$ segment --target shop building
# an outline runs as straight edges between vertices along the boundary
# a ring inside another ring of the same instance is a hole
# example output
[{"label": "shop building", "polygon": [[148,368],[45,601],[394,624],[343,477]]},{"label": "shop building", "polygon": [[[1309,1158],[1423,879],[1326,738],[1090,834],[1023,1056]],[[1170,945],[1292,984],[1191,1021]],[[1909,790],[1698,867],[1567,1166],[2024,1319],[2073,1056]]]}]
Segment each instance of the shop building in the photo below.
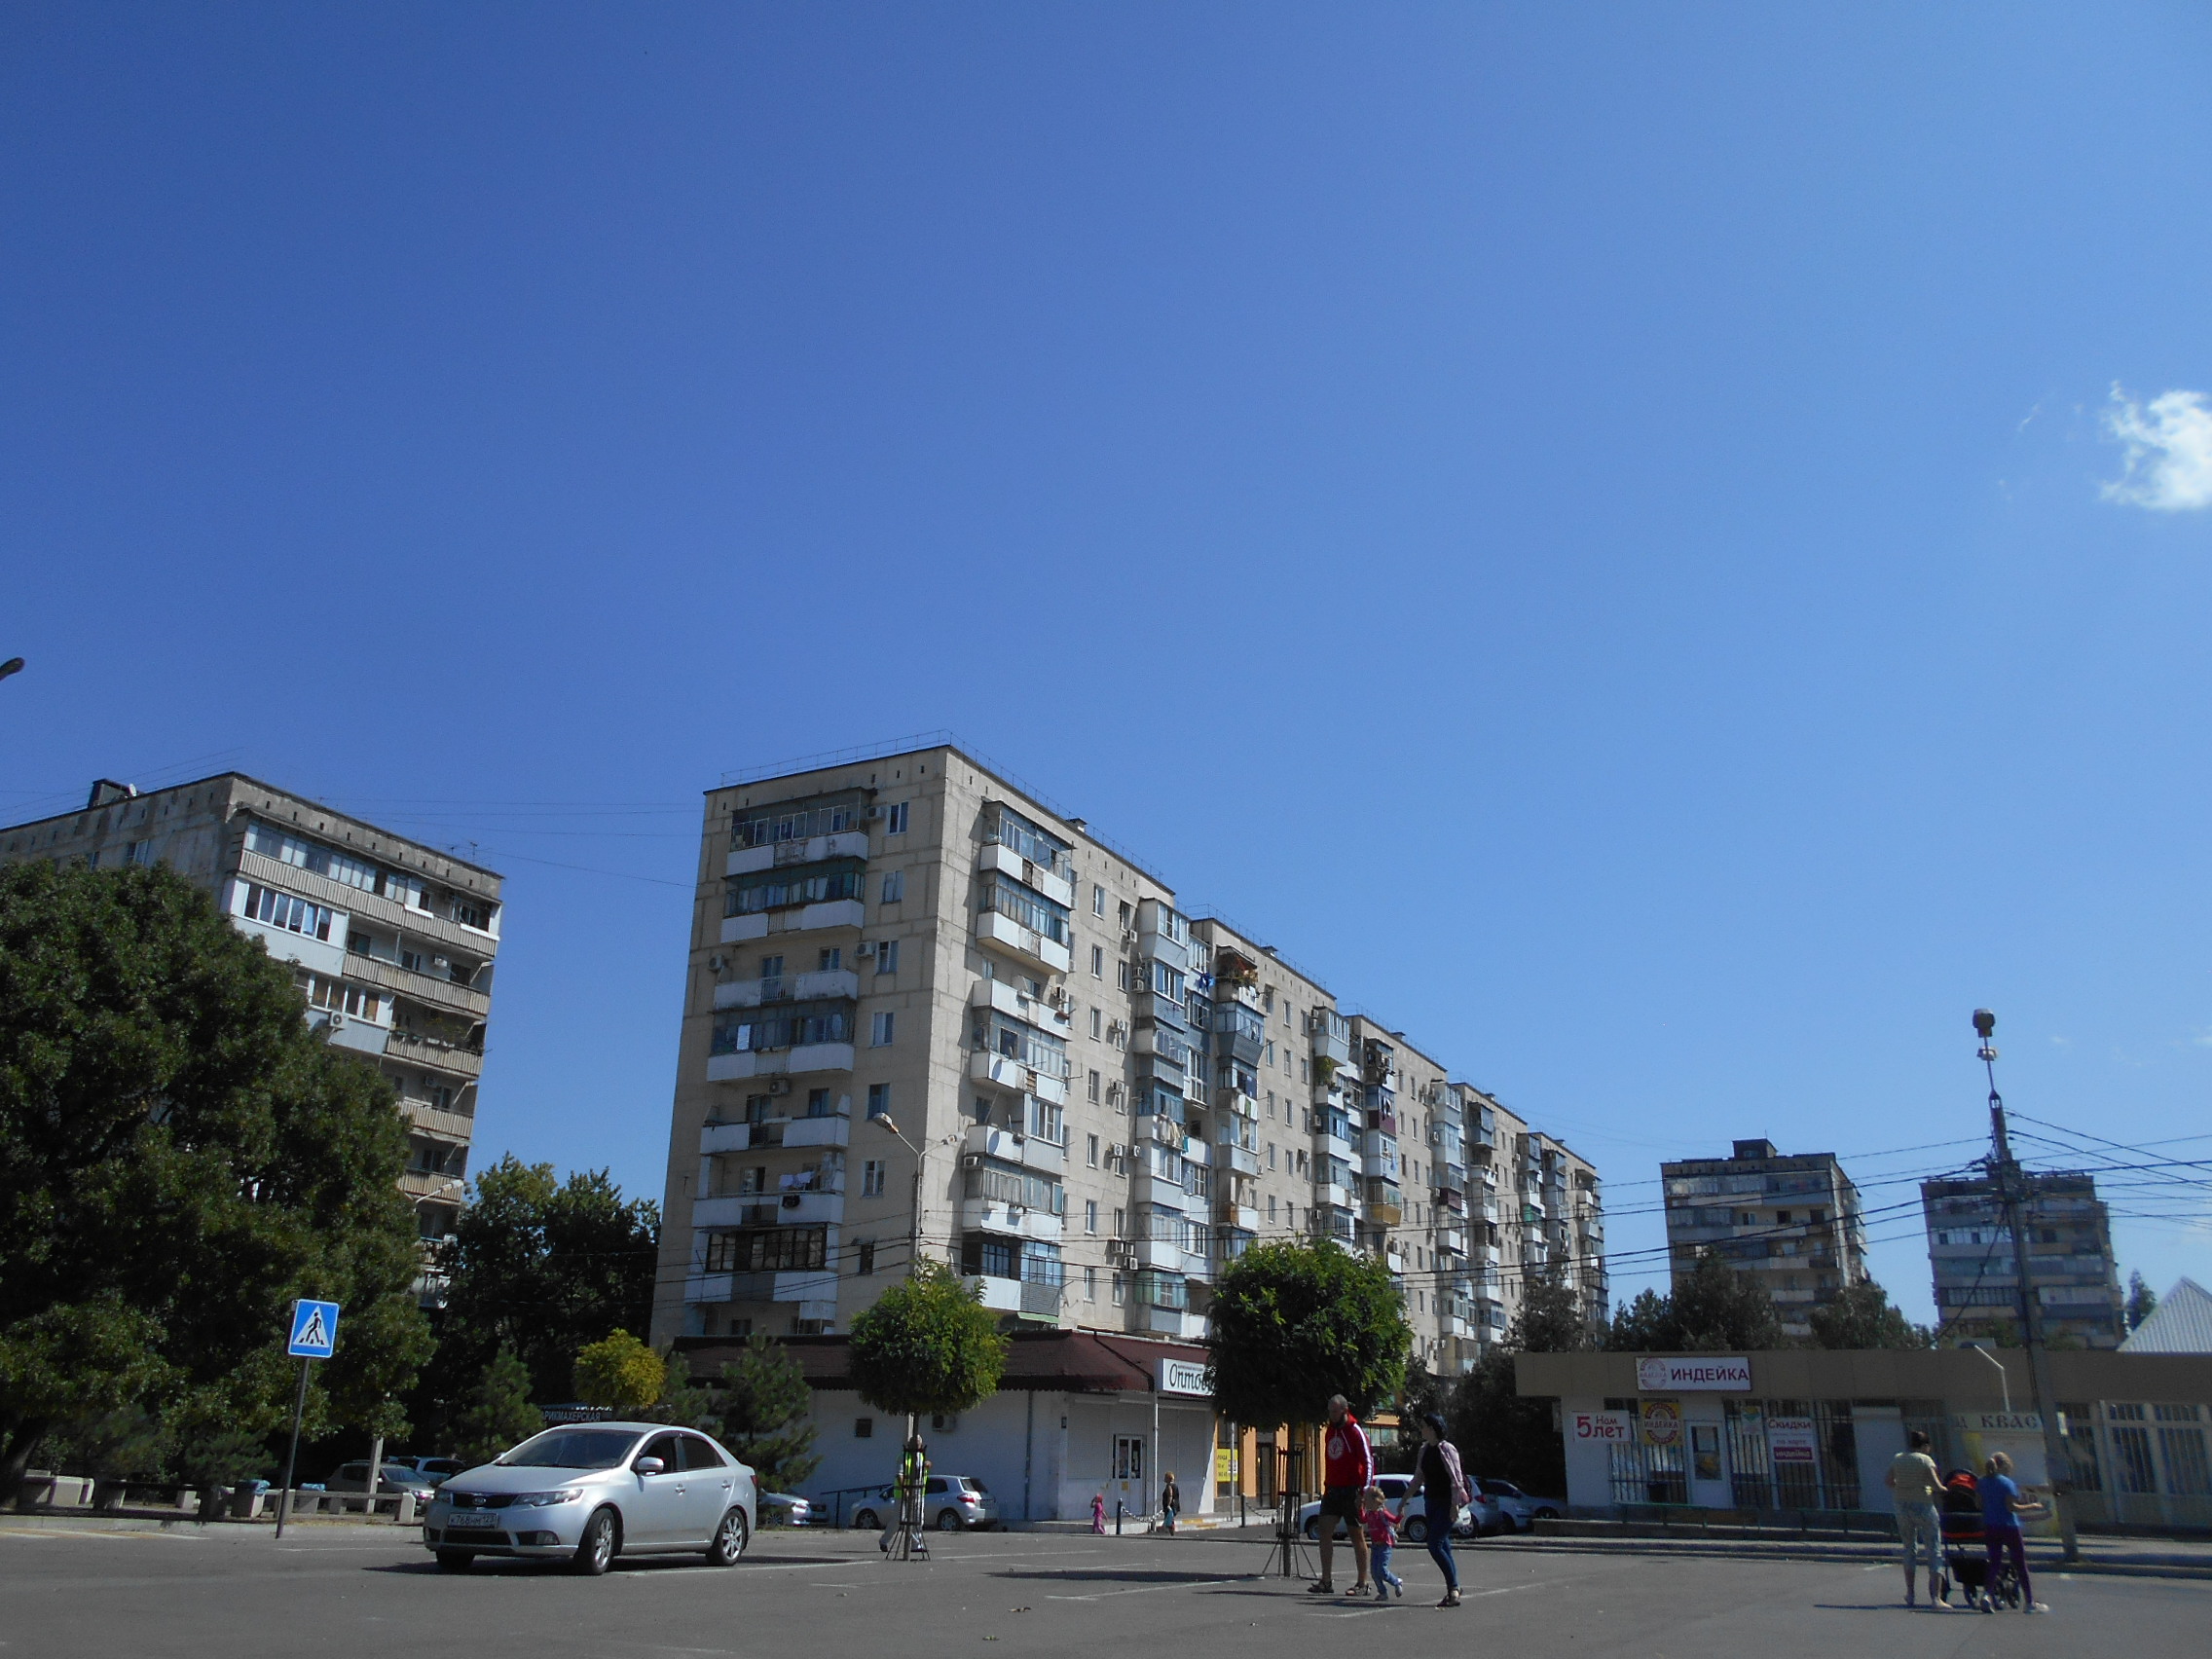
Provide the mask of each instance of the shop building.
[{"label": "shop building", "polygon": [[[1739,1354],[1645,1355],[1611,1353],[1524,1354],[1515,1360],[1520,1394],[1558,1400],[1572,1515],[1619,1519],[1722,1512],[1740,1518],[1817,1511],[1889,1513],[1884,1473],[1913,1428],[1929,1432],[1939,1467],[1979,1469],[1990,1453],[2007,1452],[2025,1487],[2048,1485],[2042,1419],[2033,1414],[2025,1351],[1948,1348],[1929,1350],[1794,1350]],[[2082,1528],[2212,1530],[2212,1356],[2081,1349],[2048,1353],[2060,1423],[2074,1464],[2075,1515]]]}]

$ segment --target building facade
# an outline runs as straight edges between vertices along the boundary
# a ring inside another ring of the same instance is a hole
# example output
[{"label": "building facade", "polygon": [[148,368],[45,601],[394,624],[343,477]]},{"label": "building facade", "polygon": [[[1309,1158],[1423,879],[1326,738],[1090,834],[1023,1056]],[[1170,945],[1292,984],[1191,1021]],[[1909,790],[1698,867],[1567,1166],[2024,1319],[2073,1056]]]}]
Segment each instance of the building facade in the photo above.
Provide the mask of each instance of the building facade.
[{"label": "building facade", "polygon": [[355,1051],[393,1081],[411,1133],[410,1161],[402,1182],[425,1240],[445,1236],[459,1211],[468,1163],[500,922],[500,875],[241,774],[228,773],[140,794],[128,785],[99,782],[82,811],[0,829],[0,862],[82,863],[97,868],[163,864],[208,892],[233,926],[289,964],[313,1022],[328,1029],[331,1045]]},{"label": "building facade", "polygon": [[[2124,1302],[2113,1250],[2108,1209],[2097,1197],[2093,1175],[2082,1172],[2026,1172],[2022,1222],[2028,1232],[2030,1286],[2041,1307],[2045,1337],[2097,1348],[2116,1348],[2125,1336]],[[1995,1340],[2009,1346],[2020,1341],[2017,1265],[2011,1235],[1996,1187],[1987,1177],[1925,1181],[1921,1189],[1936,1306],[1945,1341]]]},{"label": "building facade", "polygon": [[1163,878],[956,748],[942,746],[724,787],[708,793],[673,1116],[655,1339],[838,1334],[922,1253],[954,1262],[1012,1326],[1198,1342],[1218,1271],[1257,1241],[1322,1235],[1382,1259],[1401,1282],[1419,1353],[1436,1370],[1459,1372],[1511,1322],[1529,1235],[1604,1307],[1602,1197],[1595,1169],[1540,1134],[1536,1192],[1564,1232],[1495,1195],[1529,1129],[1398,1034],[1340,1006],[1322,981],[1224,918],[1190,912]]},{"label": "building facade", "polygon": [[1832,1154],[1782,1156],[1770,1140],[1736,1140],[1729,1159],[1670,1161],[1661,1165],[1671,1273],[1677,1285],[1694,1268],[1701,1250],[1714,1249],[1732,1267],[1758,1279],[1770,1291],[1785,1331],[1795,1337],[1810,1335],[1809,1313],[1844,1287],[1866,1282],[1864,1224],[1860,1195]]}]

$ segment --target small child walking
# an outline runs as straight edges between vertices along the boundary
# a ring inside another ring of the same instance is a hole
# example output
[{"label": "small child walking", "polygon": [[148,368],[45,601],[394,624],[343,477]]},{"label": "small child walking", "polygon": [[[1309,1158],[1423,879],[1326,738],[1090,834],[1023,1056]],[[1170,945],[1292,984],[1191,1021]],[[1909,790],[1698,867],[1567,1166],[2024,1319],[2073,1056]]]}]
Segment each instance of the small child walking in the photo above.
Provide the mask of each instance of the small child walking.
[{"label": "small child walking", "polygon": [[1398,1520],[1385,1505],[1384,1495],[1379,1487],[1370,1485],[1361,1493],[1362,1524],[1368,1537],[1376,1595],[1379,1600],[1387,1600],[1393,1588],[1401,1601],[1404,1596],[1404,1581],[1390,1570],[1389,1563],[1396,1540]]}]

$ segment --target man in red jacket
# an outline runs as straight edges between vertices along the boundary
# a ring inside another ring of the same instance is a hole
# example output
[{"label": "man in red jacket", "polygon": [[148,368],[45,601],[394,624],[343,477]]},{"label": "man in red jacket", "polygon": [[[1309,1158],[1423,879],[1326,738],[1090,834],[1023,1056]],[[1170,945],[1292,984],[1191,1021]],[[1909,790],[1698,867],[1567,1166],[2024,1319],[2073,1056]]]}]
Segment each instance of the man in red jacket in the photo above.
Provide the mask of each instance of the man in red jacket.
[{"label": "man in red jacket", "polygon": [[1328,1400],[1323,1487],[1318,1519],[1320,1578],[1309,1587],[1310,1594],[1335,1595],[1332,1574],[1333,1539],[1340,1517],[1349,1533],[1358,1574],[1352,1594],[1357,1595],[1369,1588],[1369,1545],[1359,1518],[1359,1495],[1374,1481],[1375,1461],[1368,1437],[1342,1393]]}]

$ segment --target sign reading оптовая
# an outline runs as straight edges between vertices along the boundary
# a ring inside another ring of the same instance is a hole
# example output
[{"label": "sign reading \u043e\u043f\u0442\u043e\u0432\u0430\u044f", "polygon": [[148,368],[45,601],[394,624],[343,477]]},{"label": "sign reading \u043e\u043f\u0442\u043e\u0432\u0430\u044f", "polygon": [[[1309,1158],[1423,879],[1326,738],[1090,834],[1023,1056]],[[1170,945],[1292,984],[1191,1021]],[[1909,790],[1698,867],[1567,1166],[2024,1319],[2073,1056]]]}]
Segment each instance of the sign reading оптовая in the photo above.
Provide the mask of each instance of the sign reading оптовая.
[{"label": "sign reading \u043e\u043f\u0442\u043e\u0432\u0430\u044f", "polygon": [[1677,1357],[1646,1356],[1638,1360],[1638,1387],[1640,1392],[1666,1393],[1703,1390],[1748,1392],[1752,1388],[1749,1357],[1735,1356],[1691,1355]]}]

